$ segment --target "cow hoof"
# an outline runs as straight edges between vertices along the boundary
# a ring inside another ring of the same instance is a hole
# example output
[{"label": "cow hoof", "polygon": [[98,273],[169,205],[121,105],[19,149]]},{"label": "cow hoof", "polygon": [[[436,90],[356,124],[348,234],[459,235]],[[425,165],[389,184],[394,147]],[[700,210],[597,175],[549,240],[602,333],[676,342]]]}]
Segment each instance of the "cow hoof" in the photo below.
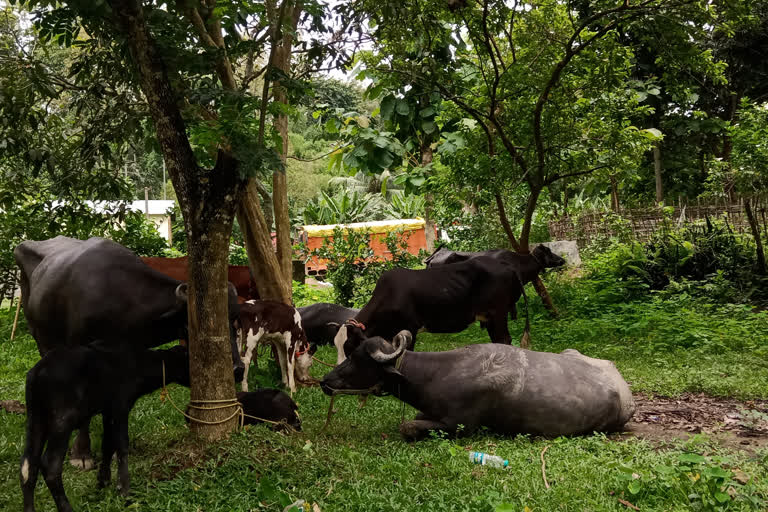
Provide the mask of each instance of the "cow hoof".
[{"label": "cow hoof", "polygon": [[88,471],[95,469],[95,464],[93,458],[88,457],[86,458],[70,458],[70,464],[75,467],[81,470]]}]

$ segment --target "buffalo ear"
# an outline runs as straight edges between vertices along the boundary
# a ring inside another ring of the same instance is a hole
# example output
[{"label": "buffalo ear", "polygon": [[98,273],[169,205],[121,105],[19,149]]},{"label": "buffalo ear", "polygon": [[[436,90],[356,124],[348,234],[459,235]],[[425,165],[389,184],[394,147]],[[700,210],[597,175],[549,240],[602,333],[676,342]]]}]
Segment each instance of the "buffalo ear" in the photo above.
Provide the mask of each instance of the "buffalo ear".
[{"label": "buffalo ear", "polygon": [[178,285],[175,291],[175,296],[179,301],[184,303],[188,302],[188,283],[185,282]]}]

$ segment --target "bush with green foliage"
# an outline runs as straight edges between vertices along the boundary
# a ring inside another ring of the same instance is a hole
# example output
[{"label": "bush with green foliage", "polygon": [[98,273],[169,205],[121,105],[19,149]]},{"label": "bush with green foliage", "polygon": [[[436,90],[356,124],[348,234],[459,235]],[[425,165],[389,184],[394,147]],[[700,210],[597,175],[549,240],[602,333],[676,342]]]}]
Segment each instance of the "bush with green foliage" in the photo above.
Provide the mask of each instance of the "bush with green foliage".
[{"label": "bush with green foliage", "polygon": [[592,255],[586,265],[590,280],[601,281],[606,294],[621,290],[617,300],[627,300],[652,290],[672,294],[686,293],[723,303],[740,303],[751,302],[760,304],[768,302],[768,277],[758,273],[754,244],[750,236],[732,232],[726,221],[708,221],[704,223],[691,224],[677,230],[666,223],[644,245],[637,242],[622,243],[615,240],[607,244],[602,243],[599,251],[593,247],[585,252]]},{"label": "bush with green foliage", "polygon": [[348,307],[353,306],[361,307],[368,301],[378,279],[384,271],[397,267],[413,268],[421,265],[421,258],[407,252],[409,235],[400,231],[387,233],[385,243],[392,259],[385,259],[375,255],[370,246],[370,232],[357,231],[335,227],[332,238],[326,238],[320,248],[313,251],[313,255],[328,261],[326,278],[334,285],[334,302]]}]

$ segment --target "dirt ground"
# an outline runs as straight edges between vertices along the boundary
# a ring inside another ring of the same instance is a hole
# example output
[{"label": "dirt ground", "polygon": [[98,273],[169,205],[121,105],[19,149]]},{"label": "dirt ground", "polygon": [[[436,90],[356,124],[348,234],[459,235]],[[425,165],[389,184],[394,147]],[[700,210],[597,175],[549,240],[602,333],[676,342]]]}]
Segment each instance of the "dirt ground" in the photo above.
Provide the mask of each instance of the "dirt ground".
[{"label": "dirt ground", "polygon": [[695,434],[703,433],[727,447],[752,451],[760,447],[768,446],[768,400],[756,400],[740,401],[735,399],[714,397],[699,393],[687,393],[675,398],[634,394],[637,409],[633,418],[625,427],[629,435],[655,442],[661,443],[676,439],[686,439]]}]

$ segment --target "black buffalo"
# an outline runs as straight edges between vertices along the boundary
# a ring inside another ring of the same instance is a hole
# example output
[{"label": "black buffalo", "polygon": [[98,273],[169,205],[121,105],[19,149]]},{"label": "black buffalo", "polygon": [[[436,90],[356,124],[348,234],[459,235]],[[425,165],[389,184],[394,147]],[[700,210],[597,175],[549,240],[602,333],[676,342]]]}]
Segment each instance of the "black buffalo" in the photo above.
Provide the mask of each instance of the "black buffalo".
[{"label": "black buffalo", "polygon": [[[139,349],[154,347],[187,336],[187,285],[148,267],[130,250],[112,241],[100,238],[91,238],[84,241],[60,236],[49,240],[23,242],[14,249],[14,256],[21,272],[22,303],[29,327],[42,356],[55,347],[87,344],[97,339],[116,344],[127,344]],[[238,353],[233,323],[238,313],[236,293],[230,284],[229,304],[232,357],[237,381],[242,378],[243,366]],[[73,461],[81,461],[83,467],[92,466],[86,423],[73,447]]]},{"label": "black buffalo", "polygon": [[463,433],[470,433],[482,426],[502,434],[526,434],[552,436],[586,434],[596,431],[613,431],[621,428],[633,415],[635,407],[630,388],[610,361],[586,357],[571,348],[558,354],[525,350],[514,346],[494,344],[478,344],[443,352],[412,352],[405,349],[410,343],[410,332],[404,331],[396,335],[394,345],[379,337],[365,339],[345,361],[324,377],[321,387],[326,394],[392,394],[420,411],[414,420],[403,423],[400,430],[406,440],[421,440],[433,429],[455,434],[461,426]]},{"label": "black buffalo", "polygon": [[376,285],[371,299],[357,315],[340,328],[334,340],[337,350],[338,364],[367,337],[380,336],[389,340],[402,329],[409,331],[413,340],[420,329],[435,333],[449,333],[460,332],[477,320],[483,321],[491,340],[496,343],[511,343],[506,317],[513,309],[523,290],[515,267],[502,259],[481,256],[457,263],[419,270],[397,268],[383,273]]},{"label": "black buffalo", "polygon": [[564,265],[566,261],[561,257],[553,253],[547,246],[538,245],[529,253],[520,253],[504,249],[497,249],[475,252],[463,252],[451,251],[442,246],[433,252],[425,261],[427,268],[431,268],[470,260],[479,257],[488,257],[504,261],[515,267],[523,284],[531,282],[543,271],[547,268],[552,268]]},{"label": "black buffalo", "polygon": [[358,314],[360,310],[346,307],[330,303],[317,303],[308,306],[297,308],[300,314],[303,327],[307,337],[310,342],[318,345],[327,345],[333,343],[334,338],[340,327],[347,320],[353,318]]}]

